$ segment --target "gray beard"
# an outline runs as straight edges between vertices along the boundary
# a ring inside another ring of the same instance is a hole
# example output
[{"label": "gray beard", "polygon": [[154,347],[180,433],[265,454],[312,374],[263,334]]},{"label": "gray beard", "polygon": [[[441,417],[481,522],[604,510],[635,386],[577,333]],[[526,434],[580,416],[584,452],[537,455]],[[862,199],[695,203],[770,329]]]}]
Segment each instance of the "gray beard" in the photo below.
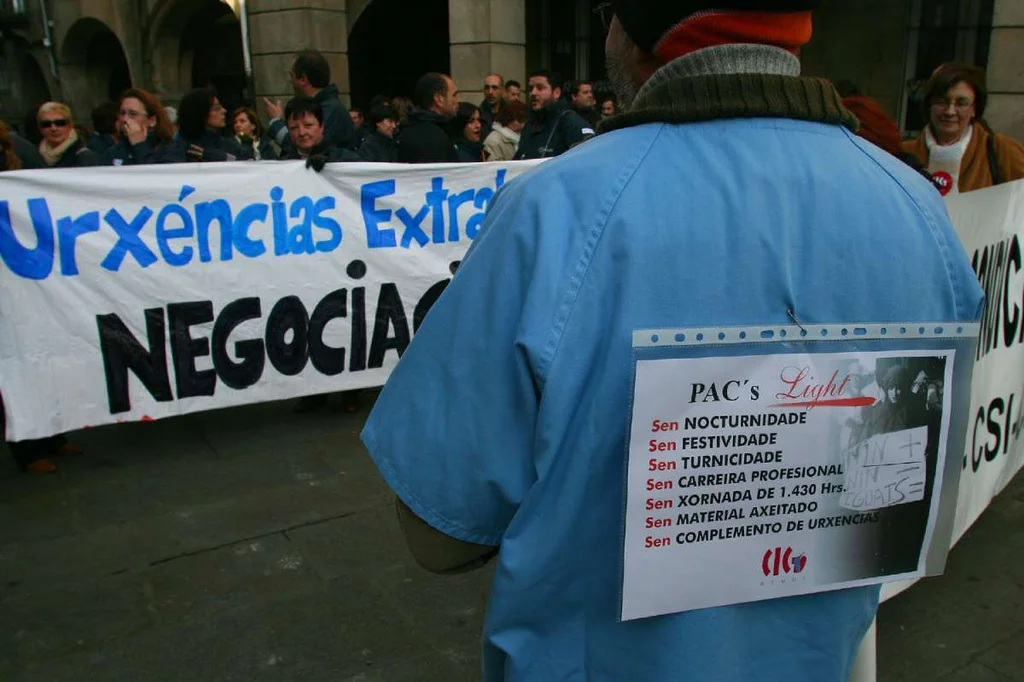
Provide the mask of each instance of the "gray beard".
[{"label": "gray beard", "polygon": [[637,91],[623,63],[622,52],[624,46],[618,45],[616,49],[608,52],[606,56],[606,66],[609,79],[615,93],[621,112],[631,109],[637,95]]}]

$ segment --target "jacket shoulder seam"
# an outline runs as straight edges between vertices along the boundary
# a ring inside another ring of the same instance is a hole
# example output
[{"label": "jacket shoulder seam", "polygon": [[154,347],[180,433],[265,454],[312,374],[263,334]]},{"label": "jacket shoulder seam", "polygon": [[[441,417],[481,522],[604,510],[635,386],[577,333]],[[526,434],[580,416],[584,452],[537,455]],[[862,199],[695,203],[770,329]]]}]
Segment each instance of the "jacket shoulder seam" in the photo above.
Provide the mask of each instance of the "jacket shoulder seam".
[{"label": "jacket shoulder seam", "polygon": [[621,198],[664,130],[664,123],[652,137],[645,149],[635,157],[634,161],[623,169],[616,178],[612,189],[599,211],[593,225],[590,229],[580,255],[573,269],[567,288],[557,309],[553,324],[542,350],[538,372],[538,388],[542,393],[545,389],[549,372],[561,348],[565,331],[588,273],[599,242]]}]

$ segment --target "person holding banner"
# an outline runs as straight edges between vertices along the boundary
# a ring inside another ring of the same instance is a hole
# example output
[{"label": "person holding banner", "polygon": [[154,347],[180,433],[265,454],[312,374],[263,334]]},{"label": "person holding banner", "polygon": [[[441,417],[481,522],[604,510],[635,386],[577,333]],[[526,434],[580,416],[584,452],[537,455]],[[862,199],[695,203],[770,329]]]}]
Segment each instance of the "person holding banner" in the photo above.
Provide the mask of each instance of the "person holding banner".
[{"label": "person holding banner", "polygon": [[284,151],[283,160],[305,160],[308,167],[320,173],[327,162],[350,162],[362,160],[354,152],[334,146],[325,134],[323,111],[319,102],[311,97],[296,97],[288,102],[283,114],[288,127],[290,138],[290,144]]},{"label": "person holding banner", "polygon": [[84,167],[100,165],[100,158],[86,146],[86,141],[80,137],[73,127],[73,118],[71,110],[67,105],[57,102],[46,102],[37,110],[37,124],[42,135],[39,151],[48,167]]},{"label": "person holding banner", "polygon": [[[603,122],[604,134],[515,179],[497,193],[476,239],[451,283],[427,316],[380,395],[361,436],[382,476],[396,494],[399,523],[415,558],[429,571],[459,574],[498,558],[483,632],[484,681],[691,682],[847,682],[858,646],[877,612],[878,581],[805,590],[818,575],[873,561],[871,553],[813,526],[787,534],[763,528],[795,522],[803,512],[766,509],[766,525],[725,527],[753,535],[695,533],[704,516],[728,522],[747,475],[792,475],[808,496],[810,470],[761,466],[773,457],[813,460],[823,454],[796,436],[786,452],[740,450],[721,429],[702,443],[678,417],[699,410],[740,420],[745,409],[778,419],[789,398],[789,419],[831,420],[829,409],[807,407],[803,396],[843,395],[840,405],[867,404],[830,365],[820,378],[787,366],[806,328],[858,325],[881,320],[977,322],[984,297],[939,196],[923,177],[854,133],[858,124],[828,81],[800,76],[799,51],[811,38],[813,0],[616,0],[605,4],[609,71],[624,113]],[[677,352],[701,372],[702,382],[651,368],[641,393],[638,346],[646,342],[669,369]],[[632,460],[631,425],[641,403],[663,419],[635,421],[643,456]],[[842,533],[873,533],[871,513],[815,520],[852,519]],[[626,580],[628,563],[652,557],[665,567]],[[700,463],[749,457],[756,468],[726,474],[728,464]],[[640,611],[625,613],[625,588],[648,597]],[[674,609],[678,600],[704,601],[707,588],[720,601]],[[624,525],[635,509],[649,510],[647,524]],[[661,528],[640,536],[627,544],[629,528]],[[849,365],[849,353],[826,349],[821,352]],[[838,510],[843,482],[826,502]],[[849,349],[858,341],[837,339],[829,348]],[[770,484],[753,492],[788,496]],[[644,492],[632,507],[626,497],[634,488]],[[823,425],[813,436],[820,443],[829,433]],[[959,397],[970,388],[961,373]],[[757,431],[760,440],[785,433]]]},{"label": "person holding banner", "polygon": [[185,157],[174,143],[174,130],[159,99],[154,95],[142,89],[130,89],[123,94],[119,102],[118,126],[119,140],[105,155],[103,165],[141,165],[183,162]]},{"label": "person holding banner", "polygon": [[992,131],[983,118],[987,102],[987,91],[984,72],[978,67],[945,63],[935,71],[925,86],[922,104],[927,125],[917,139],[903,143],[903,149],[914,156],[928,169],[944,197],[972,191],[1024,178],[1024,146],[1012,138]]}]

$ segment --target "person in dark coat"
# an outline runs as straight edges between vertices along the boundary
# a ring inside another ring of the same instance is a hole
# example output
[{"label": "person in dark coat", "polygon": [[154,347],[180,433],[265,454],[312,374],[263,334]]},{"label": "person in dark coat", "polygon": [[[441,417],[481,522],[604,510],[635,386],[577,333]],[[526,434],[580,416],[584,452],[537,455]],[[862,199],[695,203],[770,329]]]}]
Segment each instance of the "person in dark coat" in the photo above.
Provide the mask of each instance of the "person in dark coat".
[{"label": "person in dark coat", "polygon": [[459,104],[458,111],[452,123],[452,135],[458,162],[465,163],[482,162],[486,160],[483,146],[482,133],[481,109],[470,103],[463,102]]},{"label": "person in dark coat", "polygon": [[326,163],[361,161],[360,157],[350,150],[333,145],[326,135],[323,110],[319,102],[310,97],[294,97],[287,105],[284,111],[290,138],[290,143],[282,155],[282,160],[305,160],[308,167],[320,172]]},{"label": "person in dark coat", "polygon": [[91,115],[93,126],[93,132],[87,137],[87,147],[102,158],[108,150],[117,143],[117,136],[116,131],[118,115],[118,104],[114,102],[104,102],[93,109]]},{"label": "person in dark coat", "polygon": [[516,160],[554,157],[562,154],[593,136],[595,132],[591,124],[569,108],[562,98],[562,80],[560,75],[551,71],[542,70],[532,73],[528,81],[530,104],[532,111],[531,118],[522,132]]},{"label": "person in dark coat", "polygon": [[410,112],[408,123],[401,128],[398,144],[398,161],[404,163],[440,163],[457,161],[456,150],[448,130],[451,119],[456,115],[458,107],[458,91],[454,82],[447,74],[429,73],[421,77],[415,86],[414,109]]},{"label": "person in dark coat", "polygon": [[130,89],[123,94],[119,102],[118,127],[119,141],[104,154],[103,165],[117,166],[183,162],[185,160],[180,146],[173,143],[174,131],[161,103],[155,95],[140,89]]},{"label": "person in dark coat", "polygon": [[38,150],[47,167],[82,167],[95,166],[101,164],[101,158],[87,147],[84,140],[74,128],[72,112],[67,105],[57,102],[47,102],[40,106],[37,112],[37,125],[42,137]]},{"label": "person in dark coat", "polygon": [[[325,138],[333,148],[355,149],[358,142],[355,129],[348,113],[341,103],[337,86],[330,82],[330,66],[322,54],[314,50],[306,50],[296,56],[289,75],[292,88],[296,96],[313,98],[321,105]],[[281,101],[263,98],[267,114],[270,119],[269,136],[284,150],[289,145],[289,131]]]},{"label": "person in dark coat", "polygon": [[358,152],[362,160],[369,162],[394,163],[398,162],[398,149],[395,137],[397,126],[398,114],[388,105],[379,105],[371,109],[369,121],[371,129],[370,133],[364,140]]},{"label": "person in dark coat", "polygon": [[221,104],[214,89],[209,87],[192,90],[184,96],[179,106],[178,119],[181,146],[186,160],[200,162],[216,162],[252,159],[252,149],[244,150],[234,138],[224,137],[222,133],[226,125],[226,110]]},{"label": "person in dark coat", "polygon": [[269,137],[265,135],[262,125],[256,113],[253,109],[245,107],[239,107],[232,113],[232,125],[235,138],[241,148],[245,150],[245,155],[255,160],[277,160],[279,155]]},{"label": "person in dark coat", "polygon": [[479,106],[482,126],[481,139],[485,139],[492,132],[494,123],[498,114],[504,107],[506,103],[506,94],[503,77],[498,74],[490,74],[484,80],[483,88],[484,92],[484,99]]},{"label": "person in dark coat", "polygon": [[11,146],[20,161],[19,169],[40,169],[48,167],[38,150],[38,146],[34,145],[27,139],[19,135],[12,130],[8,131]]}]

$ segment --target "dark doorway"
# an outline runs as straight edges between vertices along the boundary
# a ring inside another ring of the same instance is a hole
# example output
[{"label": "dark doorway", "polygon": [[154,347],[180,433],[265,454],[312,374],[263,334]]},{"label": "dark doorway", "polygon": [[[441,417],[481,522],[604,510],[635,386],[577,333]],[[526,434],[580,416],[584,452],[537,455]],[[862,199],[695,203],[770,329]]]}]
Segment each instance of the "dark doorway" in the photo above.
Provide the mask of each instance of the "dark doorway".
[{"label": "dark doorway", "polygon": [[360,16],[349,37],[349,55],[352,101],[355,106],[367,106],[374,96],[411,96],[416,80],[425,73],[432,71],[450,73],[449,18],[447,0],[372,0]]},{"label": "dark doorway", "polygon": [[219,1],[207,2],[191,19],[186,26],[182,36],[182,52],[192,52],[192,87],[214,86],[223,105],[231,110],[244,104],[245,78],[240,23],[228,5]]},{"label": "dark doorway", "polygon": [[76,106],[76,117],[84,117],[91,108],[107,100],[116,101],[122,92],[132,86],[131,72],[120,40],[104,23],[92,18],[85,18],[76,22],[67,33],[62,50],[62,72]]}]

